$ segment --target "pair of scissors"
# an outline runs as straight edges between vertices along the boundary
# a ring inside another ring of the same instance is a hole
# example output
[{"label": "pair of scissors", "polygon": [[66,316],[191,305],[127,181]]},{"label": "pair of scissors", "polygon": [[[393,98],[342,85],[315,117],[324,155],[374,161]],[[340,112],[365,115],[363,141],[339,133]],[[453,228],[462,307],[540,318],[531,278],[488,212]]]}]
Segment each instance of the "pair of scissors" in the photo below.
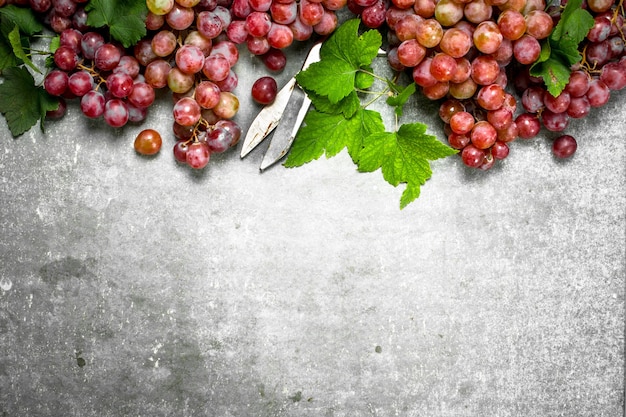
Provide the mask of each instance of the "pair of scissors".
[{"label": "pair of scissors", "polygon": [[[264,107],[252,123],[243,142],[241,153],[242,159],[264,140],[273,133],[270,143],[263,157],[259,171],[263,171],[283,158],[288,152],[311,104],[311,101],[303,90],[298,86],[294,75],[277,94],[274,102]],[[317,41],[311,48],[302,66],[302,70],[306,69],[309,65],[320,60],[320,51],[323,41]]]}]

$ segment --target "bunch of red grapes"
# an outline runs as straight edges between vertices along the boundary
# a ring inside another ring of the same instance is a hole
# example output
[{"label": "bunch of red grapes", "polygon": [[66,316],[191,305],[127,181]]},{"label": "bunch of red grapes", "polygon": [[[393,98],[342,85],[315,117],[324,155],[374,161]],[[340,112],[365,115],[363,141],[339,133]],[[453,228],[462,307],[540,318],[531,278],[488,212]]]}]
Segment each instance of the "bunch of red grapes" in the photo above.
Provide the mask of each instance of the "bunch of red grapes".
[{"label": "bunch of red grapes", "polygon": [[[105,38],[106,34],[88,27],[83,0],[7,0],[11,3],[33,8],[60,37],[60,45],[54,54],[55,68],[46,75],[44,86],[48,92],[61,98],[61,106],[54,116],[64,112],[66,98],[78,98],[83,113],[90,118],[101,118],[113,128],[144,120],[159,88],[171,91],[173,99],[173,134],[177,140],[173,148],[175,159],[197,169],[206,166],[212,153],[223,152],[238,144],[242,129],[232,120],[240,106],[234,92],[239,80],[233,68],[238,61],[240,45],[261,59],[269,71],[281,71],[286,63],[284,49],[294,42],[332,33],[339,23],[336,12],[346,8],[359,17],[368,28],[378,28],[387,33],[389,65],[395,70],[408,72],[424,96],[439,103],[439,112],[449,144],[459,150],[464,165],[485,170],[509,155],[509,144],[517,138],[530,139],[538,134],[542,126],[553,132],[564,132],[571,118],[584,118],[592,109],[606,104],[612,91],[626,87],[626,62],[624,50],[624,12],[622,0],[588,0],[582,5],[594,16],[595,24],[580,47],[584,59],[572,72],[567,86],[556,98],[550,94],[541,78],[529,76],[529,68],[539,58],[542,40],[548,37],[559,20],[564,4],[549,5],[540,0],[145,0],[149,12],[146,19],[147,36],[128,49]],[[252,98],[262,104],[272,103],[277,91],[276,81],[270,76],[264,76],[255,82],[251,92]],[[135,149],[142,154],[156,154],[162,145],[159,132],[147,128],[136,138]],[[553,152],[558,157],[570,157],[576,150],[576,141],[571,135],[563,134],[553,141]]]},{"label": "bunch of red grapes", "polygon": [[[612,0],[589,0],[583,5],[594,17],[596,23],[581,46],[583,57],[581,65],[573,70],[566,89],[555,98],[548,92],[542,79],[529,76],[529,67],[540,57],[542,40],[548,37],[557,23],[565,3],[548,7],[544,0],[393,0],[387,9],[382,0],[349,0],[348,7],[362,17],[364,23],[370,27],[380,27],[385,23],[389,29],[389,43],[388,60],[391,67],[399,71],[408,71],[424,96],[441,102],[439,111],[450,146],[459,150],[465,166],[486,170],[492,168],[496,160],[507,158],[510,143],[517,138],[530,139],[538,134],[542,125],[551,132],[564,132],[570,118],[586,117],[592,107],[599,107],[607,103],[611,91],[620,90],[626,85],[626,62],[624,56],[624,10],[621,0],[618,5]],[[554,140],[552,148],[555,156],[561,158],[570,157],[576,150],[576,141],[572,136],[563,134]],[[524,110],[518,111],[518,101],[507,88],[510,77]]]}]

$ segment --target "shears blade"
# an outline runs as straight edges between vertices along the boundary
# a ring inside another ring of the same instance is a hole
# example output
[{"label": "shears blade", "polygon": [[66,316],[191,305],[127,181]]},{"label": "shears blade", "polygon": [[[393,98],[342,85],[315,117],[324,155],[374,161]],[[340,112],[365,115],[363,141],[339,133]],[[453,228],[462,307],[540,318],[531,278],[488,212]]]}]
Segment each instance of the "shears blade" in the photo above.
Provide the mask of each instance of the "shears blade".
[{"label": "shears blade", "polygon": [[[241,152],[241,159],[249,153],[273,132],[276,127],[280,125],[280,130],[275,133],[271,139],[270,144],[260,168],[262,170],[273,164],[286,155],[310,105],[310,101],[306,95],[300,88],[296,88],[297,84],[295,75],[281,89],[272,104],[268,105],[262,109],[252,123],[243,142]],[[318,41],[312,46],[302,66],[303,71],[312,63],[319,61],[322,42]]]}]

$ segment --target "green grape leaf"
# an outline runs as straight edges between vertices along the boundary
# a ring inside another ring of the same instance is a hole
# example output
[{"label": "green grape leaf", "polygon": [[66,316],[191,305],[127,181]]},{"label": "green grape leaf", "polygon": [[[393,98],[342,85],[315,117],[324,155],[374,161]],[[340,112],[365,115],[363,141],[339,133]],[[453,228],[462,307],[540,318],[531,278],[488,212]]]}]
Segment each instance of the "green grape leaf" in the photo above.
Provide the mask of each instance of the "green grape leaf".
[{"label": "green grape leaf", "polygon": [[[394,81],[385,78],[387,88],[381,92],[366,91],[375,79],[383,79],[375,74],[371,66],[373,60],[378,54],[383,39],[378,31],[369,30],[359,35],[360,19],[352,19],[341,25],[321,47],[320,61],[312,64],[296,75],[296,80],[311,100],[314,108],[308,112],[283,165],[287,167],[296,167],[318,159],[323,155],[330,159],[345,148],[360,171],[371,172],[381,168],[384,178],[395,187],[402,182],[407,185],[399,203],[402,209],[420,195],[420,187],[432,174],[429,161],[457,153],[457,151],[438,141],[434,136],[426,135],[426,126],[420,123],[402,125],[397,132],[387,132],[380,113],[366,108],[383,97],[398,117],[402,116],[404,107],[416,90],[415,82],[403,87]],[[375,97],[362,105],[361,97],[368,93]]]},{"label": "green grape leaf", "polygon": [[319,95],[326,96],[331,103],[335,104],[350,94],[355,89],[356,75],[361,68],[368,68],[376,56],[382,42],[382,38],[379,32],[375,30],[369,30],[359,36],[358,32],[360,19],[351,19],[340,25],[330,38],[322,46],[320,52],[320,61],[313,63],[305,70],[298,73],[296,77],[297,82],[306,90],[315,92]]},{"label": "green grape leaf", "polygon": [[330,114],[342,114],[347,118],[352,117],[357,111],[361,105],[359,98],[355,90],[353,91],[337,103],[331,103],[327,97],[319,95],[314,92],[307,92],[308,97],[310,98],[314,107],[320,112]]},{"label": "green grape leaf", "polygon": [[3,21],[10,22],[11,27],[17,26],[21,32],[28,36],[31,36],[42,31],[43,27],[39,20],[30,8],[19,7],[11,5],[0,8],[0,17]]},{"label": "green grape leaf", "polygon": [[434,136],[426,134],[426,125],[419,123],[401,125],[397,132],[379,132],[373,133],[363,138],[363,146],[358,163],[359,170],[363,172],[371,172],[381,168],[384,179],[393,186],[405,183],[406,187],[401,197],[400,204],[401,209],[420,196],[420,188],[432,175],[429,160],[434,160],[455,154],[457,151],[443,144]]},{"label": "green grape leaf", "polygon": [[320,95],[327,96],[331,103],[336,103],[354,91],[355,77],[357,70],[348,62],[335,59],[328,59],[313,63],[304,71],[297,74],[296,79],[298,83],[306,89],[313,91]]},{"label": "green grape leaf", "polygon": [[571,72],[571,67],[581,61],[582,57],[578,49],[580,43],[585,39],[586,35],[593,25],[594,20],[590,13],[581,8],[582,0],[568,0],[567,4],[562,13],[559,21],[548,38],[542,41],[542,49],[540,57],[530,68],[530,75],[542,77],[548,91],[554,96],[558,96],[568,83]]},{"label": "green grape leaf", "polygon": [[8,39],[0,34],[0,72],[5,69],[16,66],[20,64],[20,62],[15,55],[11,44]]},{"label": "green grape leaf", "polygon": [[570,35],[566,35],[559,40],[558,45],[554,45],[552,48],[552,54],[556,57],[563,61],[566,65],[571,66],[581,61],[582,56],[578,50],[578,46],[579,42],[577,42],[572,38],[568,36]]},{"label": "green grape leaf", "polygon": [[123,47],[129,47],[133,45],[146,35],[145,19],[148,10],[144,0],[90,0],[85,9],[88,13],[88,25],[98,28],[101,27],[108,27],[110,33],[113,38],[122,43]]},{"label": "green grape leaf", "polygon": [[323,44],[320,53],[321,60],[334,59],[349,63],[353,68],[357,69],[370,66],[373,60],[377,55],[382,42],[382,36],[378,30],[369,30],[360,35],[358,33],[361,20],[356,18],[348,20],[338,27],[331,37]]},{"label": "green grape leaf", "polygon": [[547,90],[553,97],[557,97],[564,89],[568,82],[571,71],[561,60],[550,57],[547,60],[533,65],[530,74],[536,77],[542,77],[546,86]]},{"label": "green grape leaf", "polygon": [[4,114],[10,131],[14,137],[20,136],[27,131],[39,121],[42,132],[44,129],[44,120],[47,111],[58,109],[58,100],[50,95],[41,87],[37,87],[31,74],[24,67],[11,67],[3,71],[4,82],[0,86],[0,113]]},{"label": "green grape leaf", "polygon": [[9,33],[9,41],[11,45],[13,52],[16,57],[27,65],[37,73],[42,73],[34,64],[30,59],[24,50],[23,41],[20,34],[17,24],[14,29]]},{"label": "green grape leaf", "polygon": [[582,8],[582,0],[568,0],[566,6],[562,12],[560,19],[550,35],[550,41],[557,42],[566,35],[570,37],[574,43],[578,44],[583,40],[584,40],[589,30],[594,24],[594,18],[588,11]]},{"label": "green grape leaf", "polygon": [[335,156],[346,147],[352,159],[357,162],[362,146],[362,138],[372,133],[384,131],[384,126],[380,113],[360,108],[352,117],[346,118],[341,114],[327,114],[314,110],[307,113],[303,126],[298,133],[285,163],[286,168],[300,166],[317,159],[325,154],[327,158]]},{"label": "green grape leaf", "polygon": [[[397,116],[400,117],[402,116],[404,106],[411,96],[415,93],[416,89],[416,83],[410,83],[396,94],[388,97],[386,101],[388,105],[389,105],[395,108],[394,111]],[[393,89],[396,90],[396,88]]]},{"label": "green grape leaf", "polygon": [[368,68],[365,72],[365,70],[357,71],[355,78],[355,87],[360,90],[365,90],[369,88],[374,84],[375,80],[372,69]]}]

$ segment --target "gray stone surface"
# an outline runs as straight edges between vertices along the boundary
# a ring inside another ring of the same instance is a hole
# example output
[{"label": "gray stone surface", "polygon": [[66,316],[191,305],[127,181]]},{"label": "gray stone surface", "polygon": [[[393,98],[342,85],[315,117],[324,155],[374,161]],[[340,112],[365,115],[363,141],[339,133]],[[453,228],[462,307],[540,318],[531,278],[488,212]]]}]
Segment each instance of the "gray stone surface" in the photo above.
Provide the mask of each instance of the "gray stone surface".
[{"label": "gray stone surface", "polygon": [[[171,102],[162,98],[145,125],[115,130],[80,117],[74,105],[65,120],[49,124],[45,136],[37,129],[13,140],[2,120],[0,165],[0,416],[379,416],[565,416],[614,417],[624,414],[624,306],[626,190],[625,97],[621,93],[590,117],[569,126],[579,140],[579,151],[572,160],[556,162],[549,152],[551,134],[513,144],[510,158],[490,172],[468,172],[456,157],[433,163],[434,175],[416,202],[399,211],[400,188],[389,187],[378,174],[358,174],[346,153],[292,170],[277,166],[259,175],[262,147],[241,161],[237,151],[215,157],[203,172],[193,172],[176,164],[169,150],[174,141],[166,135],[165,149],[155,158],[141,158],[132,151],[132,138],[146,125],[169,132]],[[249,86],[262,70],[244,55],[240,64],[242,109],[237,119],[246,126],[258,108],[246,99]],[[442,135],[432,107],[419,102],[407,116],[428,122],[432,133]],[[297,68],[293,62],[280,81]]]}]

